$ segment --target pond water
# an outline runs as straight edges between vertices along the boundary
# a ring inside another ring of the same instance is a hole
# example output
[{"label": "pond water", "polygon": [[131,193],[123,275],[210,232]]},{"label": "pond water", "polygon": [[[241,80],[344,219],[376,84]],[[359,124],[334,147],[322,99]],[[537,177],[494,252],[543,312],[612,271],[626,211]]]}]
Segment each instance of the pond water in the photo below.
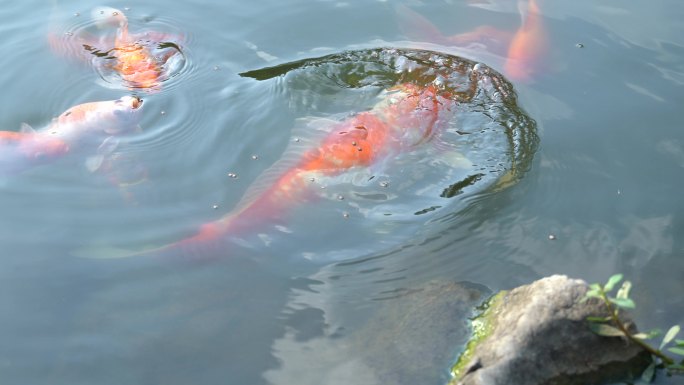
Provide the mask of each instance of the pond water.
[{"label": "pond water", "polygon": [[[84,140],[69,138],[69,152],[51,158],[42,150],[30,159],[0,159],[0,370],[3,383],[50,384],[314,384],[444,383],[467,335],[467,320],[486,296],[557,272],[595,283],[619,271],[634,283],[635,318],[642,329],[684,325],[684,202],[684,150],[680,106],[684,96],[684,6],[673,0],[538,2],[547,48],[535,60],[529,78],[510,69],[498,35],[467,41],[483,25],[514,33],[521,23],[520,7],[512,1],[302,1],[146,3],[66,1],[18,1],[0,8],[0,80],[6,95],[0,105],[2,130],[19,133],[24,122],[39,131],[60,115],[76,117],[76,105],[133,95],[136,119],[123,132],[108,119]],[[355,154],[351,166],[329,171],[311,166],[317,149],[336,148],[339,133],[362,136],[374,150],[372,161]],[[370,143],[370,118],[391,119],[404,102],[417,100],[419,106],[383,140]],[[154,81],[124,76],[123,56],[146,51],[155,55]],[[134,47],[111,51],[122,14],[106,18],[106,5],[125,15]],[[658,377],[656,384],[674,384],[679,378]],[[448,295],[459,299],[450,304],[440,300]]]}]

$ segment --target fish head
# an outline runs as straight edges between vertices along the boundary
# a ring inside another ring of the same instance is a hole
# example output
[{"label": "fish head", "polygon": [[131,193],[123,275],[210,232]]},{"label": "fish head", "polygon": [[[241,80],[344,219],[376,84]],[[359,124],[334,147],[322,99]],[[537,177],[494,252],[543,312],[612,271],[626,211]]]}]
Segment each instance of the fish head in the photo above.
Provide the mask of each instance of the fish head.
[{"label": "fish head", "polygon": [[75,106],[66,111],[57,118],[56,123],[52,129],[52,134],[58,134],[60,130],[70,129],[79,133],[90,131],[100,132],[111,135],[120,134],[132,131],[136,128],[141,114],[143,102],[141,98],[133,96],[125,96],[116,100],[87,103]]},{"label": "fish head", "polygon": [[130,44],[116,48],[117,65],[114,68],[128,84],[130,88],[156,89],[160,84],[161,68],[157,60],[152,54],[147,47],[139,44]]}]

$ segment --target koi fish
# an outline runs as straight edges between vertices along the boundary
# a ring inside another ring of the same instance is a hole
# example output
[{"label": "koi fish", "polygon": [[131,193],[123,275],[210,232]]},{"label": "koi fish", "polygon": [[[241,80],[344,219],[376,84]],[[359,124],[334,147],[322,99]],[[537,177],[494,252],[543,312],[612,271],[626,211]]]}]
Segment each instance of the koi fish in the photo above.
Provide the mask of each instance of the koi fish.
[{"label": "koi fish", "polygon": [[97,7],[91,13],[95,24],[100,28],[115,28],[114,36],[110,33],[98,36],[86,30],[73,32],[68,31],[66,35],[58,35],[53,32],[49,33],[49,41],[53,50],[70,56],[79,56],[85,59],[93,61],[97,68],[104,68],[103,79],[111,76],[106,72],[113,72],[121,79],[127,88],[132,89],[158,90],[165,79],[169,77],[168,63],[170,59],[180,52],[180,46],[167,40],[174,38],[170,35],[150,31],[143,34],[135,35],[129,33],[128,20],[125,14],[120,10],[109,7]]},{"label": "koi fish", "polygon": [[396,6],[396,11],[402,31],[407,36],[412,39],[449,46],[464,47],[473,44],[482,44],[490,51],[505,57],[502,67],[505,74],[511,79],[524,82],[531,81],[535,74],[539,72],[548,49],[545,26],[536,0],[527,0],[526,10],[521,10],[522,21],[519,28],[514,32],[501,30],[491,26],[480,26],[472,31],[452,36],[444,36],[428,19],[407,7],[402,5]]},{"label": "koi fish", "polygon": [[38,165],[42,165],[78,150],[91,147],[96,148],[97,155],[88,158],[86,165],[90,171],[97,170],[107,154],[111,153],[117,145],[115,136],[130,132],[138,128],[137,121],[143,101],[136,97],[125,96],[117,100],[86,103],[72,107],[57,117],[46,127],[40,130],[35,130],[24,123],[20,132],[0,131],[0,173],[5,174],[20,172]]},{"label": "koi fish", "polygon": [[105,53],[112,56],[116,59],[116,63],[112,68],[119,73],[124,81],[133,88],[154,88],[160,85],[160,79],[162,71],[161,64],[151,53],[149,48],[133,39],[129,35],[127,18],[123,12],[117,9],[106,7],[102,7],[94,9],[92,13],[94,19],[101,19],[101,22],[114,24],[117,28],[117,32],[114,42],[114,47]]},{"label": "koi fish", "polygon": [[370,167],[399,153],[408,150],[429,140],[438,128],[437,124],[451,109],[453,101],[447,91],[441,91],[431,84],[425,87],[412,84],[401,84],[385,91],[385,97],[369,111],[362,112],[343,121],[328,121],[327,134],[318,145],[303,152],[293,164],[285,169],[277,162],[263,174],[269,185],[264,188],[260,183],[250,187],[234,210],[219,219],[202,225],[194,235],[167,245],[127,255],[156,255],[174,251],[189,255],[217,244],[228,237],[249,235],[264,226],[281,223],[291,204],[305,202],[315,195],[310,179],[324,176],[336,176],[353,169]]}]

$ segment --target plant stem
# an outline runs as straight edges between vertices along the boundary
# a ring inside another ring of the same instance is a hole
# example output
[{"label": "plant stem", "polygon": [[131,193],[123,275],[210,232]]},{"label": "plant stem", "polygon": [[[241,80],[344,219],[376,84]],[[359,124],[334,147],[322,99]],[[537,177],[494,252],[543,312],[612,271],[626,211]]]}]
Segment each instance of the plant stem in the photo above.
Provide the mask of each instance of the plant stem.
[{"label": "plant stem", "polygon": [[637,338],[633,337],[633,335],[628,331],[626,327],[621,321],[618,316],[618,311],[612,304],[609,300],[607,296],[605,291],[601,287],[601,294],[602,298],[610,313],[612,319],[614,323],[615,323],[619,330],[621,330],[628,339],[637,344],[643,348],[651,354],[661,359],[666,366],[674,365],[674,361],[669,357],[659,350],[652,347],[648,344]]}]

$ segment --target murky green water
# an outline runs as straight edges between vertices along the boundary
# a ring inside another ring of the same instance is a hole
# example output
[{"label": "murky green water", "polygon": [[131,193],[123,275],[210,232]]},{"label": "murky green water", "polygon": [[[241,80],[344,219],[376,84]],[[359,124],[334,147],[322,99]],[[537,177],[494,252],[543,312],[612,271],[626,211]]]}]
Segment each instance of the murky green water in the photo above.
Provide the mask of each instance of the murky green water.
[{"label": "murky green water", "polygon": [[[540,2],[549,48],[531,82],[513,80],[517,105],[506,104],[508,83],[493,88],[480,110],[466,104],[437,116],[442,136],[351,173],[315,177],[322,187],[312,199],[285,201],[279,219],[251,232],[178,253],[113,258],[187,238],[233,211],[248,191],[264,191],[275,179],[266,169],[286,169],[300,145],[315,146],[326,134],[309,135],[307,128],[327,129],[321,118],[339,122],[374,108],[384,91],[431,66],[391,55],[392,70],[379,69],[369,53],[383,47],[402,48],[428,61],[462,57],[505,72],[505,53],[496,44],[460,46],[417,29],[415,12],[434,24],[444,37],[464,33],[486,24],[514,32],[520,22],[517,6],[505,1],[469,2],[464,0],[425,3],[385,1],[347,2],[322,1],[262,2],[108,3],[126,13],[131,32],[178,46],[150,47],[169,57],[160,88],[128,91],[106,60],[49,43],[112,32],[94,25],[90,10],[103,4],[75,1],[9,3],[0,8],[0,69],[2,130],[18,132],[23,121],[38,129],[74,105],[135,94],[143,99],[139,132],[120,137],[103,167],[91,174],[84,160],[99,153],[91,147],[28,171],[0,177],[0,383],[44,384],[310,384],[374,384],[420,378],[425,385],[445,383],[447,371],[467,333],[465,321],[482,296],[557,272],[597,282],[618,271],[634,282],[637,321],[643,329],[684,323],[682,298],[684,209],[681,198],[684,148],[680,119],[684,79],[683,7],[677,2]],[[431,299],[461,287],[458,304],[449,305]],[[451,328],[422,315],[430,312],[457,320]],[[430,325],[438,334],[415,333],[415,325]],[[245,74],[272,67],[258,80]],[[465,136],[488,123],[489,133]],[[486,110],[492,100],[503,101],[500,110]],[[454,85],[469,77],[455,69]],[[657,384],[669,384],[678,379],[658,378]],[[342,52],[362,52],[353,61]],[[406,335],[399,343],[392,340],[397,332]]]}]

